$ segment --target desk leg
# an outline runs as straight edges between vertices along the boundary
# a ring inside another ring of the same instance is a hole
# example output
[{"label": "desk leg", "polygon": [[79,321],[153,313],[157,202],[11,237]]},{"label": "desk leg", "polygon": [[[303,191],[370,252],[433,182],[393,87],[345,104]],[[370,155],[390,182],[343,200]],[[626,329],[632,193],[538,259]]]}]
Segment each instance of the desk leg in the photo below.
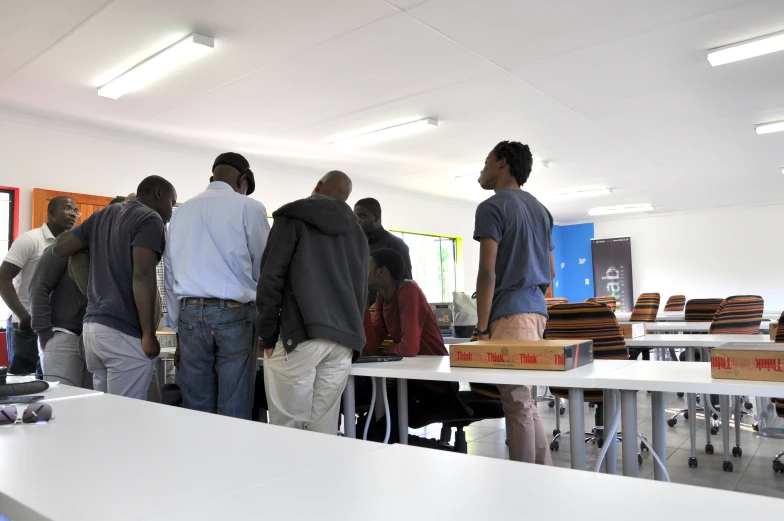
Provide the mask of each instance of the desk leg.
[{"label": "desk leg", "polygon": [[397,379],[398,416],[399,443],[404,444],[408,444],[408,428],[409,424],[408,419],[408,404],[407,381],[406,379]]},{"label": "desk leg", "polygon": [[[689,467],[697,467],[698,464],[696,454],[696,393],[687,393],[687,405],[689,416],[688,422],[689,428],[690,450],[690,457],[688,461]],[[694,347],[686,347],[686,361],[694,361]]]},{"label": "desk leg", "polygon": [[604,426],[604,443],[609,445],[607,451],[605,458],[605,473],[610,474],[617,474],[617,444],[616,439],[617,433],[611,433],[610,428],[616,412],[616,402],[614,393],[610,390],[603,390]]},{"label": "desk leg", "polygon": [[[651,396],[652,404],[652,447],[654,452],[658,455],[661,460],[663,465],[666,465],[666,460],[667,456],[666,449],[666,419],[665,396],[663,392],[652,392]],[[654,479],[660,481],[666,481],[664,469],[655,464],[654,469]]]},{"label": "desk leg", "polygon": [[586,470],[586,455],[584,435],[585,431],[584,412],[584,389],[570,388],[568,392],[569,398],[569,407],[571,458],[571,469]]},{"label": "desk leg", "polygon": [[720,405],[720,413],[722,425],[721,424],[724,457],[723,468],[725,471],[730,472],[733,470],[733,465],[730,459],[730,421],[731,415],[729,401],[729,395],[722,395],[719,397]]},{"label": "desk leg", "polygon": [[345,389],[343,394],[344,436],[348,438],[356,438],[356,421],[355,398],[355,376],[349,375]]},{"label": "desk leg", "polygon": [[637,459],[637,391],[627,390],[621,390],[622,430],[622,467],[624,476],[638,477],[639,469]]}]

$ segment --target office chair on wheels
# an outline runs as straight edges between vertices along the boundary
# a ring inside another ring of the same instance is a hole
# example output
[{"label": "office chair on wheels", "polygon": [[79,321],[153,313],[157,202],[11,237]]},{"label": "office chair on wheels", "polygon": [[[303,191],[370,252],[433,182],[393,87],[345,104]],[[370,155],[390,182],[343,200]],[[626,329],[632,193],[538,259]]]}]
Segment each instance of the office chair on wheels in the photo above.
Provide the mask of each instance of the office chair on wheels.
[{"label": "office chair on wheels", "polygon": [[[773,459],[772,467],[775,473],[780,473],[784,474],[784,462],[781,461],[781,458],[784,457],[784,451],[780,451]],[[780,418],[784,418],[784,398],[775,398],[771,400],[775,405],[777,416]],[[778,333],[776,340],[778,343]]]},{"label": "office chair on wheels", "polygon": [[683,311],[686,303],[686,297],[683,295],[672,295],[667,301],[664,308],[663,312],[676,312]]},{"label": "office chair on wheels", "polygon": [[[634,306],[630,319],[631,322],[655,322],[657,317],[659,307],[661,298],[659,293],[643,293],[638,298]],[[643,360],[650,360],[650,348],[635,348],[629,350],[630,355],[627,359],[636,360],[642,354]]]},{"label": "office chair on wheels", "polygon": [[[545,339],[567,340],[576,339],[589,339],[593,341],[594,360],[628,360],[628,350],[616,317],[606,304],[586,302],[556,305],[548,310],[549,317],[547,321],[544,335]],[[586,443],[596,443],[601,447],[604,442],[603,401],[604,391],[600,389],[584,389],[584,402],[596,404],[596,425],[592,433],[583,433]],[[556,427],[550,447],[553,451],[559,450],[559,439],[567,433],[563,433]],[[559,399],[568,399],[568,389],[550,387],[553,396]],[[642,457],[638,452],[638,462],[642,463]],[[619,433],[616,439],[620,441],[623,434]]]}]

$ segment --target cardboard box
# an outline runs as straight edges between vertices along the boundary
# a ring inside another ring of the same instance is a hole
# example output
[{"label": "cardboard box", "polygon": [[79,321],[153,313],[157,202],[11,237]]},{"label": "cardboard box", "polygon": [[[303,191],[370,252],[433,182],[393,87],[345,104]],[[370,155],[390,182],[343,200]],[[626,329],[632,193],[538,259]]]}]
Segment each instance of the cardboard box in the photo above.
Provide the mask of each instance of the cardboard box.
[{"label": "cardboard box", "polygon": [[747,380],[769,381],[784,382],[784,344],[766,343],[731,343],[711,350],[711,374],[713,378]]},{"label": "cardboard box", "polygon": [[645,323],[641,322],[635,322],[633,323],[628,323],[620,324],[622,334],[625,339],[631,339],[641,337],[646,334],[646,327]]},{"label": "cardboard box", "polygon": [[770,339],[775,341],[778,327],[778,322],[776,321],[771,321],[769,325],[770,337]]},{"label": "cardboard box", "polygon": [[458,367],[469,367],[523,369],[563,371],[572,369],[593,363],[593,342],[589,340],[551,340],[531,341],[509,340],[490,340],[450,345],[450,365]]}]

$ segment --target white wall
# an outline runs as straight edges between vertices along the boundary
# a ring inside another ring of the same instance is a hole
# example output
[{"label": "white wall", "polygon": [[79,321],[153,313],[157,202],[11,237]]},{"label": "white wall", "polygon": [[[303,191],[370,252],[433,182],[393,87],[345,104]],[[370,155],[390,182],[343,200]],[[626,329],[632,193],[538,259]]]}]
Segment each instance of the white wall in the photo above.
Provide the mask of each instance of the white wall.
[{"label": "white wall", "polygon": [[[20,233],[29,230],[31,223],[32,188],[40,188],[108,196],[124,195],[133,191],[144,177],[155,174],[163,176],[175,185],[180,202],[188,199],[204,189],[208,181],[215,152],[185,148],[43,119],[26,117],[0,112],[0,185],[21,188]],[[437,199],[356,182],[350,203],[364,197],[375,197],[382,203],[384,226],[393,228],[463,237],[464,252],[458,275],[458,289],[473,293],[478,265],[478,247],[472,238],[475,205]],[[287,202],[309,196],[318,179],[263,168],[263,159],[248,156],[256,177],[257,187],[253,196],[263,202],[270,213]]]},{"label": "white wall", "polygon": [[784,221],[784,204],[755,207],[732,207],[693,212],[682,212],[595,223],[595,238],[631,237],[634,293],[635,297],[644,292],[659,292],[662,296],[662,304],[672,294],[685,294],[687,298],[720,298],[740,294],[755,294],[764,297],[766,310],[784,310],[784,244],[778,230]]}]

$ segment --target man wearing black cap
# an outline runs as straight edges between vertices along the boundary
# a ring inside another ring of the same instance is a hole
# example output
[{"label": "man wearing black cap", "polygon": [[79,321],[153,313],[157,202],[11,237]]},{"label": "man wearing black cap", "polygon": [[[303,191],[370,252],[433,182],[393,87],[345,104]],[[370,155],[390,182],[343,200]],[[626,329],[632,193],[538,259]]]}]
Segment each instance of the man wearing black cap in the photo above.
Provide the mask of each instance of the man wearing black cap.
[{"label": "man wearing black cap", "polygon": [[211,181],[207,189],[178,208],[170,223],[169,242],[165,257],[165,282],[169,326],[178,334],[180,355],[177,380],[182,392],[183,404],[186,408],[246,419],[251,418],[257,360],[258,336],[255,323],[256,311],[255,298],[262,257],[270,229],[265,208],[260,202],[247,196],[255,191],[255,180],[247,160],[240,154],[230,152],[219,155],[213,165]]}]

